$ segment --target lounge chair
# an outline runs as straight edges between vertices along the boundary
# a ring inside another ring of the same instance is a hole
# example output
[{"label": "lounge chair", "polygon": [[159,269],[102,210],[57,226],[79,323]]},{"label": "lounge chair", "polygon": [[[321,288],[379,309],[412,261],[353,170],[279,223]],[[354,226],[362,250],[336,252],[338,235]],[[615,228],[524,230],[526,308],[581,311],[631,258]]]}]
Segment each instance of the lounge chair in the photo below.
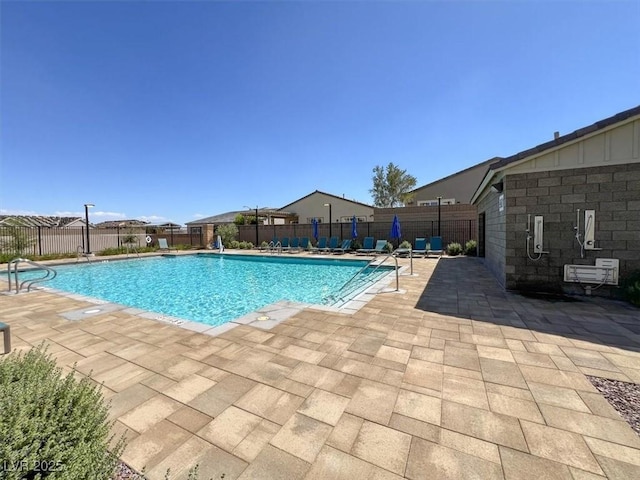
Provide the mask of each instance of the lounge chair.
[{"label": "lounge chair", "polygon": [[350,250],[351,250],[351,246],[352,240],[348,239],[344,239],[340,247],[330,250],[335,254],[343,254]]},{"label": "lounge chair", "polygon": [[283,246],[283,251],[290,253],[298,252],[300,250],[299,243],[299,239],[298,237],[294,237],[286,248],[284,247]]},{"label": "lounge chair", "polygon": [[387,240],[377,240],[375,247],[371,253],[376,255],[380,254],[384,254],[386,253],[385,248],[387,244]]},{"label": "lounge chair", "polygon": [[289,249],[289,237],[283,237],[281,241],[280,242],[280,247],[281,251],[285,251]]},{"label": "lounge chair", "polygon": [[300,241],[300,242],[299,246],[301,250],[305,250],[309,249],[309,238],[307,237],[302,237]]},{"label": "lounge chair", "polygon": [[428,245],[426,239],[427,238],[416,238],[415,241],[414,246],[412,250],[412,256],[417,256],[421,255],[426,256],[427,254]]},{"label": "lounge chair", "polygon": [[158,238],[159,251],[168,251],[175,250],[177,251],[178,250],[174,248],[170,248],[168,245],[166,238]]},{"label": "lounge chair", "polygon": [[368,254],[372,253],[374,249],[374,245],[375,241],[374,237],[365,237],[363,243],[363,247],[359,249],[355,250],[357,255]]},{"label": "lounge chair", "polygon": [[320,237],[318,241],[316,246],[311,248],[309,252],[317,253],[321,250],[322,250],[326,249],[327,245],[327,237]]},{"label": "lounge chair", "polygon": [[319,253],[329,253],[339,247],[339,238],[337,237],[331,237],[328,244],[325,248],[321,249],[317,249]]},{"label": "lounge chair", "polygon": [[442,256],[444,252],[442,245],[442,237],[438,236],[433,236],[435,237],[431,237],[429,246],[427,249],[426,255],[427,257],[431,254],[439,254],[439,256]]}]

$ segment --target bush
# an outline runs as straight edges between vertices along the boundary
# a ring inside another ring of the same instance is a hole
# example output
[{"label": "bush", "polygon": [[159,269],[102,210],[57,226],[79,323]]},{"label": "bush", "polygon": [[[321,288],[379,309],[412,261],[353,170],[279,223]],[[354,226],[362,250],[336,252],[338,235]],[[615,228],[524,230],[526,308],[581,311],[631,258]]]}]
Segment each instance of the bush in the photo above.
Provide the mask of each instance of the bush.
[{"label": "bush", "polygon": [[463,250],[461,245],[458,243],[454,242],[449,244],[448,245],[446,249],[447,255],[452,256],[456,256],[461,254]]},{"label": "bush", "polygon": [[405,240],[399,246],[399,248],[404,249],[411,249],[412,247],[411,243],[410,242]]},{"label": "bush", "polygon": [[[234,224],[227,224],[223,225],[220,225],[216,228],[215,233],[216,235],[220,235],[223,245],[227,246],[231,244],[231,242],[235,240],[238,235],[238,227]],[[232,248],[238,248],[236,247],[229,247]]]},{"label": "bush", "polygon": [[107,420],[108,411],[98,387],[87,378],[77,381],[73,372],[62,378],[61,371],[41,345],[22,355],[12,354],[0,362],[0,464],[5,466],[2,470],[2,478],[8,480],[27,478],[49,478],[58,480],[97,479],[111,478],[124,447],[124,439],[120,438],[110,452],[108,447],[113,438],[110,434],[110,424]]},{"label": "bush", "polygon": [[263,249],[267,249],[269,247],[269,243],[265,241],[262,241],[260,245],[260,248]]},{"label": "bush", "polygon": [[[250,242],[243,241],[238,243],[238,247],[235,248],[246,249],[251,249],[253,248],[253,244],[254,243]],[[233,246],[232,248],[234,248]]]},{"label": "bush", "polygon": [[625,298],[627,300],[634,305],[640,306],[640,270],[636,270],[622,280],[621,285],[622,291]]},{"label": "bush", "polygon": [[387,242],[383,249],[383,251],[387,253],[391,253],[394,249],[392,243],[388,242]]},{"label": "bush", "polygon": [[474,240],[470,240],[466,242],[464,250],[464,254],[468,256],[476,256],[477,252],[477,242]]},{"label": "bush", "polygon": [[351,249],[353,250],[357,250],[363,248],[362,244],[357,239],[353,239],[351,245]]},{"label": "bush", "polygon": [[236,240],[233,240],[227,243],[223,242],[223,245],[226,245],[226,248],[233,249],[239,249],[240,247],[240,242]]}]

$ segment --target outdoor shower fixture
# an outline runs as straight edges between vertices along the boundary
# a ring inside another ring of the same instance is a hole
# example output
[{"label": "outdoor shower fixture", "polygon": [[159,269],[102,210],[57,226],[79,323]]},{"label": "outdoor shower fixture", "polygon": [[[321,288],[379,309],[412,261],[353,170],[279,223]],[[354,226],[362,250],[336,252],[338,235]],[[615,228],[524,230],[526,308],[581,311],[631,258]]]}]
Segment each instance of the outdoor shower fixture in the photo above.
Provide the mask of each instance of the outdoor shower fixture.
[{"label": "outdoor shower fixture", "polygon": [[574,229],[576,233],[575,237],[580,247],[581,258],[584,258],[585,250],[602,250],[599,248],[595,248],[595,210],[584,210],[584,234],[581,234],[580,229],[580,209],[577,209],[576,225]]},{"label": "outdoor shower fixture", "polygon": [[[549,252],[543,250],[543,233],[544,229],[543,216],[539,215],[534,215],[533,237],[531,234],[531,214],[528,214],[527,226],[526,233],[527,233],[526,240],[526,249],[528,258],[534,261],[539,260],[543,254],[548,254]],[[533,254],[537,254],[537,257],[532,256],[530,252],[530,244],[533,239]]]}]

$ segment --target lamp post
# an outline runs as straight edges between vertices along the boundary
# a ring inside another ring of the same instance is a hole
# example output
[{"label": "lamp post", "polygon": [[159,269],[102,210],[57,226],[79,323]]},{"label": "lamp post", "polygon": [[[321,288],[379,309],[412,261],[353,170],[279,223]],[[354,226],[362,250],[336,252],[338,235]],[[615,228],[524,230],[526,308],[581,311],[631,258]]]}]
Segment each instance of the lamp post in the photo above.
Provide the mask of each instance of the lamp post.
[{"label": "lamp post", "polygon": [[329,207],[329,237],[333,236],[332,235],[332,207],[331,203],[325,203],[324,205],[325,207]]},{"label": "lamp post", "polygon": [[[259,237],[258,218],[258,206],[256,206],[255,209],[255,246],[259,248]],[[251,207],[245,206],[243,207],[251,211]]]},{"label": "lamp post", "polygon": [[94,204],[84,204],[85,210],[85,216],[86,238],[86,248],[85,255],[91,255],[90,243],[89,228],[89,218],[88,209],[95,206]]},{"label": "lamp post", "polygon": [[438,236],[441,236],[441,203],[442,197],[438,196],[437,198],[438,202]]}]

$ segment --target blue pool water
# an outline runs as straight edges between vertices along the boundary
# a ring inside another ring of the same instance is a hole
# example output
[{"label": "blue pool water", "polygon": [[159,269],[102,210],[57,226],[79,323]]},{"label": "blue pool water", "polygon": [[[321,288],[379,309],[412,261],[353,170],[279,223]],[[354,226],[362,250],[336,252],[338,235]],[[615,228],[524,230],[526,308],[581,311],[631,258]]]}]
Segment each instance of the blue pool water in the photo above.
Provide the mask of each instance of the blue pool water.
[{"label": "blue pool water", "polygon": [[[44,285],[57,289],[210,325],[216,326],[272,303],[283,300],[314,304],[328,304],[334,302],[344,284],[366,265],[366,261],[227,255],[200,254],[185,256],[167,256],[118,261],[83,263],[77,265],[57,267],[58,276]],[[372,274],[378,278],[388,273],[389,269],[381,268]],[[349,292],[352,297],[359,292],[350,285]],[[360,282],[361,288],[370,285],[370,281]],[[21,280],[28,278],[27,274],[21,274]]]}]

